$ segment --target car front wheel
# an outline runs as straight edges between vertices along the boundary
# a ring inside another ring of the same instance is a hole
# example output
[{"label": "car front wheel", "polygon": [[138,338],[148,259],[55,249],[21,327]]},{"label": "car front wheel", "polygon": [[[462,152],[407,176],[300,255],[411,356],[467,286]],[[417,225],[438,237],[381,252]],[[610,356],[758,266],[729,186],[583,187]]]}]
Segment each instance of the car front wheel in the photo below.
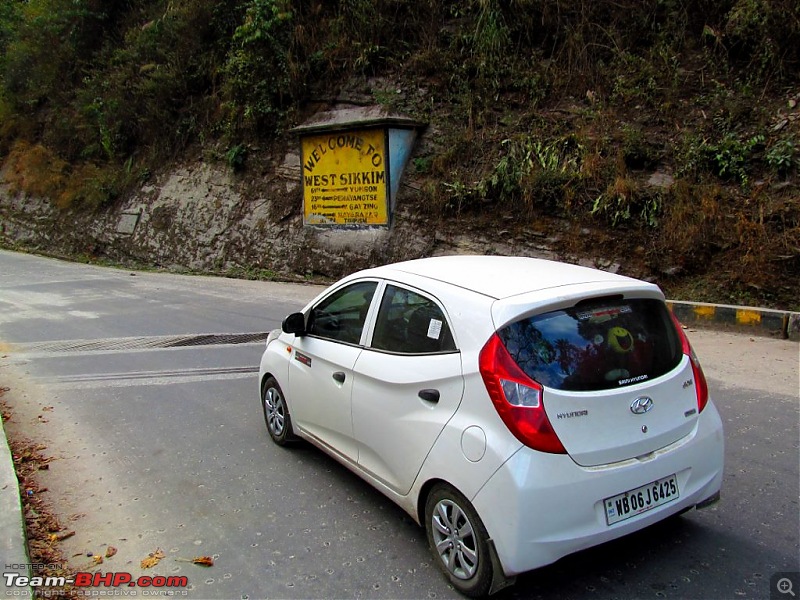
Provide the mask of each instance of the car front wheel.
[{"label": "car front wheel", "polygon": [[292,426],[288,408],[284,395],[277,381],[272,377],[268,377],[264,382],[262,389],[262,404],[265,421],[270,436],[275,443],[281,446],[296,439],[292,431]]},{"label": "car front wheel", "polygon": [[449,485],[441,484],[433,489],[426,501],[425,518],[428,542],[437,563],[454,587],[463,594],[472,597],[481,597],[487,594],[492,583],[493,567],[487,543],[488,535],[474,508],[464,496]]}]

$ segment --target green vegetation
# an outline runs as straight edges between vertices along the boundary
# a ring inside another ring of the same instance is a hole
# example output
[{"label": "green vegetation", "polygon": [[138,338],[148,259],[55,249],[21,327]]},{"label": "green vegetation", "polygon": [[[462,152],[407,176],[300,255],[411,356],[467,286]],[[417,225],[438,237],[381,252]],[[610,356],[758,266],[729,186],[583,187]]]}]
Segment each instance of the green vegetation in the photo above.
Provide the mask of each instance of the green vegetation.
[{"label": "green vegetation", "polygon": [[[631,246],[644,249],[644,260],[657,271],[667,259],[687,270],[702,268],[715,253],[732,252],[748,269],[768,273],[780,268],[798,269],[800,213],[796,179],[800,174],[800,4],[795,0],[625,0],[585,2],[574,0],[333,0],[4,0],[0,6],[0,155],[13,190],[46,198],[62,209],[93,210],[108,205],[170,161],[199,150],[246,176],[251,165],[281,143],[287,130],[340,95],[375,103],[430,123],[434,132],[423,156],[413,158],[415,176],[422,179],[416,209],[442,219],[514,214],[521,226],[548,216],[625,232]],[[661,188],[647,183],[654,172],[669,174],[671,183]]]},{"label": "green vegetation", "polygon": [[[541,106],[558,104],[571,96],[588,98],[586,112],[607,119],[622,108],[651,111],[660,119],[684,118],[687,107],[711,118],[710,132],[699,131],[698,164],[689,165],[694,174],[734,178],[744,185],[756,137],[771,153],[758,159],[766,174],[786,174],[797,167],[791,138],[773,139],[758,116],[759,97],[793,89],[800,64],[800,8],[791,0],[728,0],[713,3],[660,0],[610,2],[473,0],[466,2],[339,0],[335,2],[271,0],[7,0],[0,8],[0,152],[7,155],[16,140],[43,147],[70,166],[91,163],[105,176],[118,181],[126,163],[135,171],[179,154],[192,144],[223,144],[232,169],[242,168],[244,142],[283,133],[312,100],[355,84],[357,77],[385,76],[425,86],[431,102],[409,102],[376,85],[373,98],[425,118],[441,117],[465,124],[447,143],[485,144],[486,134],[499,135],[492,151],[500,157],[487,193],[510,193],[510,187],[531,196],[540,182],[522,175],[526,165],[511,165],[524,150],[505,142]],[[656,163],[634,134],[643,130],[621,122],[619,132],[605,131],[603,135],[624,135],[625,161],[635,168]],[[568,132],[551,128],[529,142],[551,147]],[[515,109],[523,122],[505,123],[504,109]],[[558,170],[541,165],[542,170],[555,175]],[[620,174],[610,172],[606,185]]]},{"label": "green vegetation", "polygon": [[776,140],[765,156],[765,159],[770,168],[780,174],[786,175],[795,170],[800,166],[800,148],[797,141],[792,137],[784,137]]}]

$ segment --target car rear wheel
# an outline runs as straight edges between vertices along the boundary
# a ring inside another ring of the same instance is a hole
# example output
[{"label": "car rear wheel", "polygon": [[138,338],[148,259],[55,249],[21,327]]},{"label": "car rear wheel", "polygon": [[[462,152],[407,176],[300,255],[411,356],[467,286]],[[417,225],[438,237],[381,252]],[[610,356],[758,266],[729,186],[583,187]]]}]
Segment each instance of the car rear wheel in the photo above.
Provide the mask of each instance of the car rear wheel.
[{"label": "car rear wheel", "polygon": [[272,377],[268,377],[264,382],[262,389],[262,405],[266,426],[272,440],[277,444],[281,446],[296,439],[292,431],[292,426],[288,408],[284,395],[277,381]]},{"label": "car rear wheel", "polygon": [[493,567],[487,542],[488,535],[474,508],[464,496],[449,485],[442,484],[435,487],[427,498],[425,510],[425,519],[428,542],[437,563],[454,587],[460,592],[468,596],[477,597],[486,596],[492,583]]}]

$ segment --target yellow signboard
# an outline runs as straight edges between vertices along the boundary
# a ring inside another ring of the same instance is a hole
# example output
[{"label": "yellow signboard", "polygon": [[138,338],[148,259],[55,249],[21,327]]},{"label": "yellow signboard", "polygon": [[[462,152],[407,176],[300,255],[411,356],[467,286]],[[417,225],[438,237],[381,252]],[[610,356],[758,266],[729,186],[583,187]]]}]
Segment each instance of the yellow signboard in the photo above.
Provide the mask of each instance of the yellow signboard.
[{"label": "yellow signboard", "polygon": [[311,225],[388,225],[388,161],[387,134],[385,129],[367,129],[344,132],[330,132],[304,137],[301,142],[304,203],[304,223]]}]

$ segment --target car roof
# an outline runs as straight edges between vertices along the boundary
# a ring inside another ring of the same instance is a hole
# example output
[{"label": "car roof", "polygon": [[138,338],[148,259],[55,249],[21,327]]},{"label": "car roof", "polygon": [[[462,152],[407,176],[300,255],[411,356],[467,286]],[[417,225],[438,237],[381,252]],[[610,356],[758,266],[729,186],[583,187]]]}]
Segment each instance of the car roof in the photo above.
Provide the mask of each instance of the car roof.
[{"label": "car roof", "polygon": [[642,283],[637,280],[600,270],[549,260],[526,257],[455,255],[417,259],[388,265],[368,270],[369,274],[381,277],[403,279],[402,274],[409,274],[452,285],[496,299],[508,298],[516,295],[564,286],[580,284],[601,284]]}]

